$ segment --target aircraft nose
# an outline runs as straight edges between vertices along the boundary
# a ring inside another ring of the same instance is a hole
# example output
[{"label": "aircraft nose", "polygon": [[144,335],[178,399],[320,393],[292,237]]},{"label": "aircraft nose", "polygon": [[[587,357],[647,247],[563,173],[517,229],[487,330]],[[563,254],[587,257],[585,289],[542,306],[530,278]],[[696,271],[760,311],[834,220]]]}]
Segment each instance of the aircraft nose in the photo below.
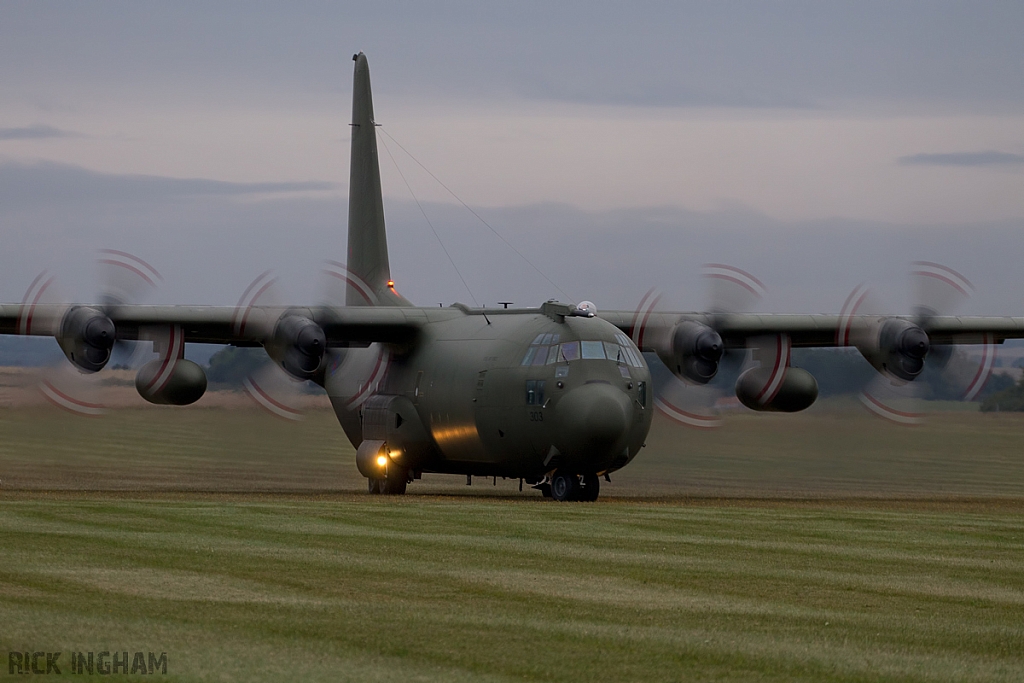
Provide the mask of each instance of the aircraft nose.
[{"label": "aircraft nose", "polygon": [[575,388],[562,397],[556,407],[556,416],[559,425],[560,443],[556,445],[562,454],[577,461],[590,463],[616,457],[626,446],[627,438],[629,401],[625,393],[606,383],[594,383]]}]

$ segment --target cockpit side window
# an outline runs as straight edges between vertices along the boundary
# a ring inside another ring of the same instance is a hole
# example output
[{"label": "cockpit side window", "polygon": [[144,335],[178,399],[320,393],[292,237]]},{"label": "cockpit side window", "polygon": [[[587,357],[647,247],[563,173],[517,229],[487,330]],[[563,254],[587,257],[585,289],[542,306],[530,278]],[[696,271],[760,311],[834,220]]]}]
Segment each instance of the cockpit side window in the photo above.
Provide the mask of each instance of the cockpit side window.
[{"label": "cockpit side window", "polygon": [[626,355],[627,362],[634,367],[643,367],[643,362],[639,352],[629,338],[625,334],[620,333],[616,334],[616,338],[622,346],[622,348]]},{"label": "cockpit side window", "polygon": [[549,347],[542,346],[537,348],[537,351],[532,361],[532,366],[536,366],[545,365],[549,351]]}]

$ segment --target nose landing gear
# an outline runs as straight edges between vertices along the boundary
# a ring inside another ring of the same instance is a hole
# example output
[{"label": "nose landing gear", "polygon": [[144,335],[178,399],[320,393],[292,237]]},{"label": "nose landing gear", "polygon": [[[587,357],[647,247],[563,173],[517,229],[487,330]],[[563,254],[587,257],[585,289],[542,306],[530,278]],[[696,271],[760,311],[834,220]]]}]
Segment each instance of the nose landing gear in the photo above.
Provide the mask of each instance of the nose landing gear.
[{"label": "nose landing gear", "polygon": [[594,473],[582,475],[558,471],[552,476],[550,484],[551,497],[558,502],[570,501],[593,502],[597,500],[600,488],[599,477]]}]

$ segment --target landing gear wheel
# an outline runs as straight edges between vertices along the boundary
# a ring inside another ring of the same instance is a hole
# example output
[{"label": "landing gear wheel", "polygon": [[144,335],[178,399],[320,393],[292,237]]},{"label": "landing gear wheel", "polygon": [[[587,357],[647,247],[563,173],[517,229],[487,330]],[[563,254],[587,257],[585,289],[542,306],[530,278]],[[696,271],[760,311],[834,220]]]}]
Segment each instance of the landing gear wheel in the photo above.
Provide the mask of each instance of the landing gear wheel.
[{"label": "landing gear wheel", "polygon": [[574,474],[556,472],[551,481],[551,494],[553,499],[561,502],[575,500],[577,492],[579,491],[579,483],[578,476]]},{"label": "landing gear wheel", "polygon": [[408,471],[397,467],[389,467],[386,478],[379,480],[379,492],[384,495],[402,495],[406,493],[408,478]]},{"label": "landing gear wheel", "polygon": [[586,502],[593,502],[597,500],[600,489],[600,482],[599,477],[595,474],[586,474],[582,476],[582,487],[579,493],[578,500]]}]

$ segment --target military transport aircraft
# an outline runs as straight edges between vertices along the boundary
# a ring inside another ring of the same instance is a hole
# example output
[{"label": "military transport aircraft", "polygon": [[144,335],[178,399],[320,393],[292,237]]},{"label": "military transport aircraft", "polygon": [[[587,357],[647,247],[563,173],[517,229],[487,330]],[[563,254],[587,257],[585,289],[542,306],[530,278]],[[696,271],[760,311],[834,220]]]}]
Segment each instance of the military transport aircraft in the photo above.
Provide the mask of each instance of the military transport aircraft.
[{"label": "military transport aircraft", "polygon": [[[703,313],[665,313],[645,304],[637,311],[597,311],[593,304],[549,301],[536,308],[416,307],[398,293],[391,281],[367,58],[355,54],[347,265],[336,264],[332,272],[344,289],[344,304],[303,307],[262,305],[257,285],[237,307],[132,305],[108,296],[96,305],[47,303],[35,284],[22,304],[0,305],[0,334],[53,335],[69,361],[81,373],[97,373],[107,365],[116,342],[150,339],[161,357],[140,369],[135,382],[142,397],[155,404],[189,405],[203,396],[207,381],[202,368],[184,358],[184,343],[195,342],[262,348],[291,377],[315,382],[326,390],[341,425],[357,450],[356,464],[374,494],[400,494],[424,472],[518,478],[557,500],[597,500],[600,478],[627,465],[641,449],[652,423],[654,399],[649,368],[642,352],[655,353],[675,375],[693,386],[706,385],[717,373],[724,354],[752,349],[756,364],[738,377],[734,391],[744,406],[761,411],[797,411],[809,407],[818,396],[815,378],[790,364],[791,347],[854,346],[889,382],[910,382],[920,375],[928,358],[952,343],[990,344],[1024,336],[1024,318],[941,316],[923,307],[910,316],[866,315],[854,295],[841,315],[753,315],[719,310]],[[742,289],[755,285],[742,272],[723,268],[718,276]],[[927,263],[931,276],[957,289],[955,273]],[[121,263],[145,277],[140,264]]]}]

